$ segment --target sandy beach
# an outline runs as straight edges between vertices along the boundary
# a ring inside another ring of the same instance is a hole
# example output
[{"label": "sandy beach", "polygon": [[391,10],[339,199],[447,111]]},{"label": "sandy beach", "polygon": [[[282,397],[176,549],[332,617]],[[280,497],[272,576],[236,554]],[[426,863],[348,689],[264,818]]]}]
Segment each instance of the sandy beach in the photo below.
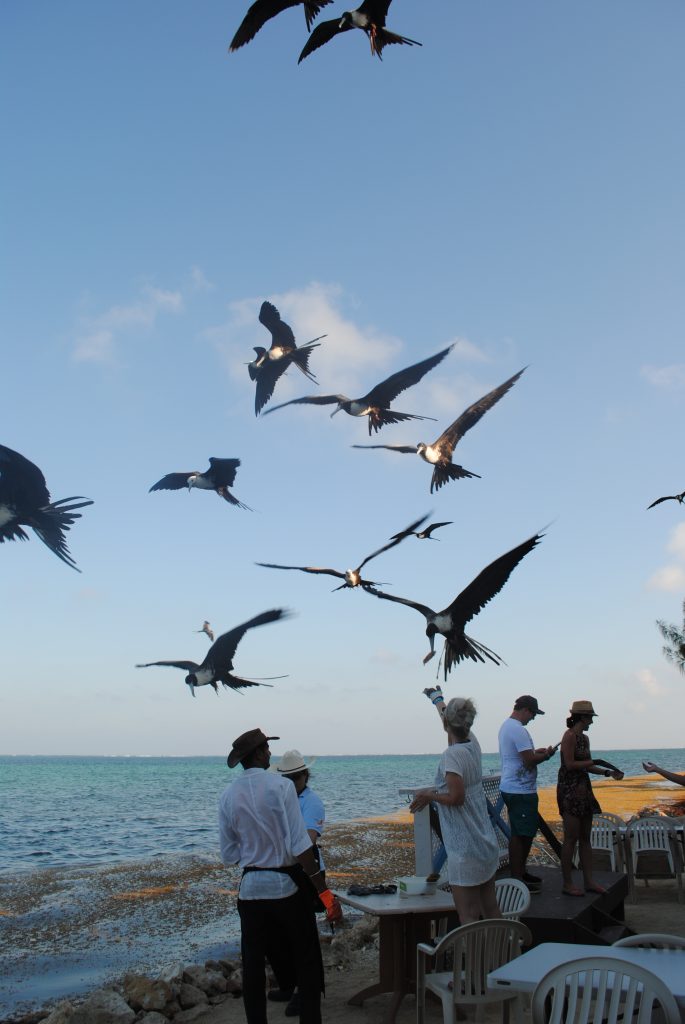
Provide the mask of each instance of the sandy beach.
[{"label": "sandy beach", "polygon": [[[201,963],[214,958],[237,958],[238,924],[235,906],[239,869],[227,869],[216,860],[190,857],[167,859],[97,871],[51,870],[0,879],[0,917],[7,968],[0,984],[0,1020],[16,1020],[37,1009],[110,983],[131,971],[155,976],[163,963]],[[325,853],[331,887],[343,890],[354,881],[373,885],[413,871],[412,818],[406,810],[390,817],[331,826],[326,833]],[[344,1019],[352,1023],[380,1019],[386,997],[379,996],[360,1009],[347,1006],[349,995],[373,981],[377,967],[377,939],[373,938],[362,948],[350,952],[344,943],[326,944],[327,978],[326,1020]],[[640,810],[658,806],[673,815],[685,809],[685,792],[653,774],[620,782],[601,781],[594,786],[601,808],[628,818]],[[626,905],[628,924],[636,930],[663,930],[685,935],[685,910],[675,899],[675,882],[664,882],[640,891],[640,902]],[[206,1007],[197,1019],[207,1024],[243,1019],[242,1001],[229,998],[216,1007]],[[559,831],[554,788],[540,790],[542,816]],[[413,999],[406,999],[398,1021],[414,1017]],[[270,1018],[279,1020],[283,1010],[275,1005]]]}]

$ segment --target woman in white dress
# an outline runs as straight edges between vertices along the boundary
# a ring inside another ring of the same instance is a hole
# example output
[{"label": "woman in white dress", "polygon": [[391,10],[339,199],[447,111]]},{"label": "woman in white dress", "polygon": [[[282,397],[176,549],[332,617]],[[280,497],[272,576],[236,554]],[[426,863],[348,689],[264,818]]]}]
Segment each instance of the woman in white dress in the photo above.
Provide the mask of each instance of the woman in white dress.
[{"label": "woman in white dress", "polygon": [[502,916],[496,899],[495,876],[499,862],[498,843],[488,814],[482,782],[481,748],[471,728],[476,715],[475,705],[469,698],[454,698],[446,704],[442,718],[450,741],[438,765],[434,788],[417,791],[409,810],[413,813],[432,803],[437,805],[444,844],[447,852],[448,876],[455,905],[462,925],[484,918],[498,918]]}]

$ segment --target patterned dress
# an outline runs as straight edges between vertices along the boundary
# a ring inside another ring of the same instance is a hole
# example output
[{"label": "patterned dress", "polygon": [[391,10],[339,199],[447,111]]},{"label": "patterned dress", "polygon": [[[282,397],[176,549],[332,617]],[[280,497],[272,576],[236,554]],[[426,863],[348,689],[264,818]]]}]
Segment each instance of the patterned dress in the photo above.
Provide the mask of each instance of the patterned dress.
[{"label": "patterned dress", "polygon": [[[557,793],[557,800],[559,811],[561,815],[567,814],[576,817],[586,817],[601,813],[601,809],[593,793],[589,773],[584,769],[570,769],[565,766],[563,754],[560,750],[561,765],[558,772]],[[574,757],[575,761],[591,760],[589,740],[585,733],[580,733],[576,738]]]},{"label": "patterned dress", "polygon": [[440,761],[435,780],[436,787],[441,792],[447,792],[446,774],[451,772],[462,777],[465,790],[465,799],[463,805],[456,807],[437,804],[443,840],[448,857],[448,876],[450,884],[467,887],[480,885],[490,880],[497,870],[499,862],[499,846],[488,813],[482,782],[481,749],[475,736],[470,733],[470,739],[464,743],[455,743],[445,750]]}]

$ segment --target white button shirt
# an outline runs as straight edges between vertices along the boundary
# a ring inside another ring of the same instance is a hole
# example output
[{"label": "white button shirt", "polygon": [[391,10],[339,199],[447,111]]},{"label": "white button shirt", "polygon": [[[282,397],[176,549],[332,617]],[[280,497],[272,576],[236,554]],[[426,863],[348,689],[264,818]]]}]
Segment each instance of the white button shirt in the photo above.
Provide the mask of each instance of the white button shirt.
[{"label": "white button shirt", "polygon": [[[267,868],[295,864],[297,857],[313,845],[305,828],[295,788],[292,781],[260,768],[254,767],[243,771],[222,793],[219,805],[220,848],[223,862],[228,865],[237,863],[242,867],[250,865]],[[246,873],[241,882],[239,898],[244,900],[284,898],[295,893],[298,887],[288,875],[269,871]]]}]

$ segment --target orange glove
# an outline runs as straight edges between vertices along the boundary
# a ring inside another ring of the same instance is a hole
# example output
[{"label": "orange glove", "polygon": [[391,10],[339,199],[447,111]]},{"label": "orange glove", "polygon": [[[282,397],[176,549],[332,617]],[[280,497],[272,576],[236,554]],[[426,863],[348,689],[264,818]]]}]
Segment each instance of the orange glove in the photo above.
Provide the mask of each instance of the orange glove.
[{"label": "orange glove", "polygon": [[326,889],[319,894],[319,898],[323,904],[326,910],[326,919],[329,924],[334,924],[342,920],[343,916],[342,908],[337,898],[330,889]]}]

